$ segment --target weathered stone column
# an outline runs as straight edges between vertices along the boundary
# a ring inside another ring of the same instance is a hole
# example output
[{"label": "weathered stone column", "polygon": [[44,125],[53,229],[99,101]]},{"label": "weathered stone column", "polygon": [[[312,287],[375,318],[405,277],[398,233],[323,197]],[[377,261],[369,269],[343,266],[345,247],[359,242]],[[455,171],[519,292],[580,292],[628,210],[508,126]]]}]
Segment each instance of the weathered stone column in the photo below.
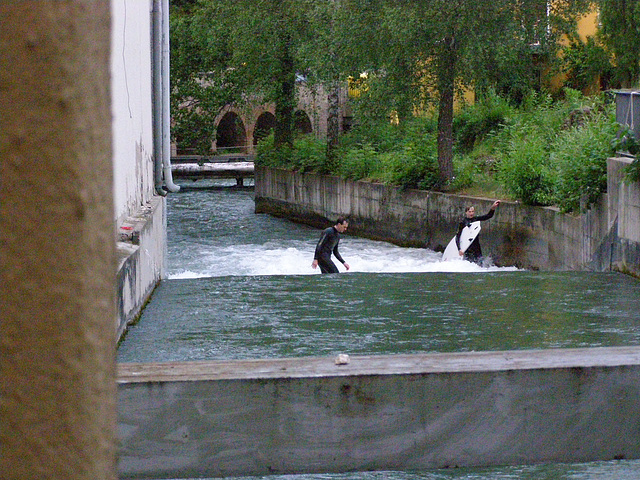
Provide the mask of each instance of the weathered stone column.
[{"label": "weathered stone column", "polygon": [[114,280],[115,276],[111,144],[109,47],[110,43],[110,4],[108,0],[18,0],[0,3],[0,160],[1,164],[0,255],[0,303],[2,310],[0,360],[1,410],[0,429],[2,479],[116,479],[115,454],[115,413]]}]

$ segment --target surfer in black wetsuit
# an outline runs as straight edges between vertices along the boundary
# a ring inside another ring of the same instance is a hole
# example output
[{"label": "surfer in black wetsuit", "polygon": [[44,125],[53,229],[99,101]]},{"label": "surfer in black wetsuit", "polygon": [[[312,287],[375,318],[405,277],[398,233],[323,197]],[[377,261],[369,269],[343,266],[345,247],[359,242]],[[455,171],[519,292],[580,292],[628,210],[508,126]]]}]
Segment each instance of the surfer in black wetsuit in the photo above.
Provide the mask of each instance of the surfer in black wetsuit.
[{"label": "surfer in black wetsuit", "polygon": [[317,268],[319,264],[322,273],[339,273],[339,270],[331,259],[332,253],[345,267],[347,271],[351,268],[342,258],[338,250],[338,246],[340,238],[340,233],[343,233],[348,228],[348,221],[343,217],[339,217],[335,225],[324,230],[323,231],[315,249],[314,259],[312,263],[312,268]]},{"label": "surfer in black wetsuit", "polygon": [[485,221],[493,217],[496,209],[501,202],[498,200],[493,203],[490,210],[487,214],[477,217],[475,215],[475,207],[470,206],[465,209],[465,218],[460,222],[457,234],[456,235],[456,242],[460,257],[464,255],[464,259],[478,264],[482,264],[482,253],[479,240],[479,234],[473,241],[466,251],[464,253],[460,248],[460,237],[463,229],[471,224],[471,223],[479,221]]}]

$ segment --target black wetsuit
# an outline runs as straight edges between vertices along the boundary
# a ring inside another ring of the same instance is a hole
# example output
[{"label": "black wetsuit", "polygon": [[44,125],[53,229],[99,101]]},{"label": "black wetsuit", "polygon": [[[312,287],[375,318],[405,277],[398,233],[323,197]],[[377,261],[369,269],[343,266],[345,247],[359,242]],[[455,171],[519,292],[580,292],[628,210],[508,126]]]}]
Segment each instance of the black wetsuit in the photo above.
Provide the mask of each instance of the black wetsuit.
[{"label": "black wetsuit", "polygon": [[335,227],[329,227],[323,231],[315,249],[314,259],[317,260],[322,273],[339,273],[338,269],[331,259],[332,252],[340,262],[344,264],[345,262],[339,253],[338,246],[340,238],[340,234]]},{"label": "black wetsuit", "polygon": [[[475,238],[464,254],[464,259],[478,264],[482,263],[482,253],[478,234]],[[479,216],[475,216],[472,218],[465,217],[460,223],[456,237],[456,242],[458,249],[460,249],[460,237],[463,229],[473,223],[479,221],[484,221],[493,217],[496,210],[492,209],[485,215]]]}]

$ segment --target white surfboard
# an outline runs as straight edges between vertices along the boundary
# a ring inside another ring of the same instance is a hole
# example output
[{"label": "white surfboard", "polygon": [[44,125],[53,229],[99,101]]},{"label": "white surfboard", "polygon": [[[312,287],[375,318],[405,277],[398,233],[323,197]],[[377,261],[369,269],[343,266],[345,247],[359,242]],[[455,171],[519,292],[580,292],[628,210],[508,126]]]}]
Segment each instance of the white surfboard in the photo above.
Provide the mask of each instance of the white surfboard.
[{"label": "white surfboard", "polygon": [[[460,237],[460,250],[465,252],[479,233],[481,229],[481,221],[471,222],[469,226],[463,228]],[[447,246],[443,254],[442,261],[462,258],[459,254],[456,242],[456,236],[454,236]]]}]

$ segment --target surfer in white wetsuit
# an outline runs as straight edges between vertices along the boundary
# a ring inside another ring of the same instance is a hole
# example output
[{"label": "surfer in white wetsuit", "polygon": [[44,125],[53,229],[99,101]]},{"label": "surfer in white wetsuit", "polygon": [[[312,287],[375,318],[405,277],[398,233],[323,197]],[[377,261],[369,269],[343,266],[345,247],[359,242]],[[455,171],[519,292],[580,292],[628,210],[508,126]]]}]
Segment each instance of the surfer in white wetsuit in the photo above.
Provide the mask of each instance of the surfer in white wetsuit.
[{"label": "surfer in white wetsuit", "polygon": [[460,256],[464,256],[464,259],[479,264],[482,262],[482,253],[479,241],[479,235],[476,237],[464,253],[460,248],[460,237],[463,229],[471,224],[471,223],[479,221],[485,221],[493,217],[496,209],[501,202],[498,200],[493,203],[489,212],[484,215],[476,217],[475,214],[475,206],[470,206],[465,209],[465,218],[460,222],[457,234],[456,235],[456,242]]}]

